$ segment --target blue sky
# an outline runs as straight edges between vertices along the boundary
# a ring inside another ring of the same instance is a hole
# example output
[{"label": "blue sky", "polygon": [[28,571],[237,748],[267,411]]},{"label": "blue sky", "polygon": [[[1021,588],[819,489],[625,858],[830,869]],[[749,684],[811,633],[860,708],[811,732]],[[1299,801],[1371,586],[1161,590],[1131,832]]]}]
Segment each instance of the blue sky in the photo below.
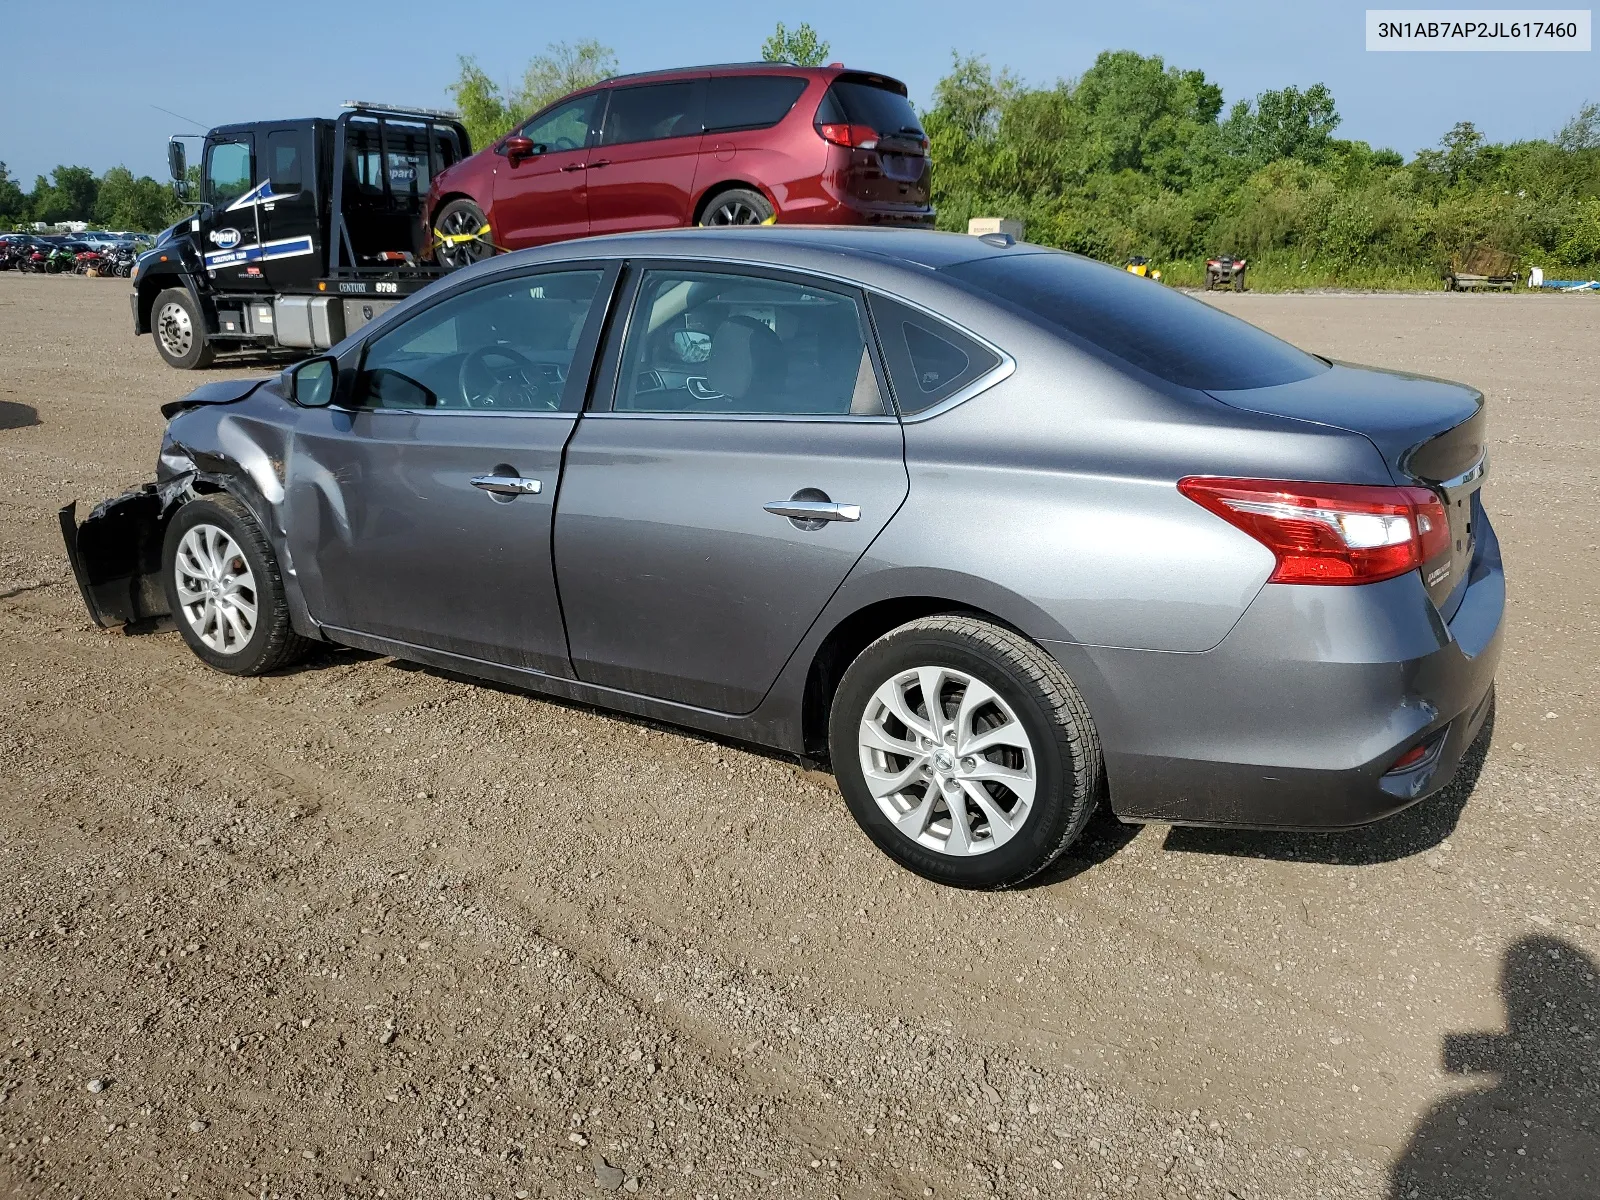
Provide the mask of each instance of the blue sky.
[{"label": "blue sky", "polygon": [[10,0],[0,31],[7,62],[0,74],[0,158],[24,184],[62,161],[102,170],[119,163],[161,177],[168,134],[194,128],[152,107],[171,109],[205,125],[275,117],[330,115],[348,98],[444,108],[459,54],[475,54],[494,78],[509,81],[549,42],[595,37],[615,48],[622,70],[755,58],[774,21],[809,21],[832,45],[834,58],[903,78],[920,104],[948,65],[952,48],[979,53],[1036,84],[1078,75],[1101,49],[1133,49],[1206,74],[1223,86],[1228,104],[1268,88],[1324,82],[1332,89],[1344,120],[1339,133],[1411,153],[1436,141],[1457,120],[1472,120],[1495,141],[1549,135],[1589,99],[1600,100],[1600,65],[1594,54],[1404,54],[1364,51],[1364,5],[1341,1],[1267,3],[1260,0],[1140,0],[1087,4],[1024,0],[993,4],[939,0],[811,0],[799,7],[603,0],[570,6],[479,0],[467,6],[406,0],[276,0],[270,5],[119,3],[79,0],[64,9]]}]

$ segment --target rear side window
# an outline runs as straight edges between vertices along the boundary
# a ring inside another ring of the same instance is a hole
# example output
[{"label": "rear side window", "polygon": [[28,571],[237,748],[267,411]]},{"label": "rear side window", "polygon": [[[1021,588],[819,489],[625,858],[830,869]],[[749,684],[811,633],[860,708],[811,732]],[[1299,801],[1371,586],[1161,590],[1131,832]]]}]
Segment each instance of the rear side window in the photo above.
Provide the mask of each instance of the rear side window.
[{"label": "rear side window", "polygon": [[305,165],[308,161],[309,131],[293,130],[271,131],[267,137],[267,152],[269,176],[273,194],[281,196],[294,195],[301,191],[306,179]]},{"label": "rear side window", "polygon": [[706,132],[726,132],[767,128],[777,123],[787,115],[807,86],[806,79],[787,76],[731,76],[711,78],[707,83],[705,126]]},{"label": "rear side window", "polygon": [[906,134],[920,137],[924,134],[920,121],[906,96],[888,85],[841,77],[832,84],[820,107],[817,119],[819,124],[844,123],[867,125],[880,135]]},{"label": "rear side window", "polygon": [[693,81],[679,82],[613,89],[602,128],[601,145],[610,145],[641,142],[699,134],[700,124],[696,102],[697,83]]},{"label": "rear side window", "polygon": [[888,365],[895,398],[902,415],[912,415],[936,406],[985,376],[1001,363],[998,355],[968,335],[935,318],[879,296],[871,296],[870,304]]},{"label": "rear side window", "polygon": [[1157,283],[1080,256],[1056,252],[1000,254],[946,267],[944,272],[1025,310],[1063,331],[1169,383],[1201,390],[1242,390],[1276,385],[1314,376],[1328,367],[1320,360],[1246,322]]}]

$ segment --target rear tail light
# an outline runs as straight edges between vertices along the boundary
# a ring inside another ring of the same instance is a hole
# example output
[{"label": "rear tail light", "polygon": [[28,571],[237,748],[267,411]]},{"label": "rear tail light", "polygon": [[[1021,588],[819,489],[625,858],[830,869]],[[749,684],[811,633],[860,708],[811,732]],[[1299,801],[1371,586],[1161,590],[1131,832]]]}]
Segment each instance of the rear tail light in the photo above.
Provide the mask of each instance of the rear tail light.
[{"label": "rear tail light", "polygon": [[1186,477],[1176,485],[1184,495],[1251,536],[1273,551],[1277,561],[1269,582],[1312,584],[1361,584],[1390,579],[1418,568],[1449,548],[1450,534],[1444,506],[1436,494],[1426,488],[1334,484],[1234,478]]},{"label": "rear tail light", "polygon": [[829,143],[850,148],[872,149],[877,146],[879,134],[869,126],[859,124],[825,123],[817,126],[820,136]]}]

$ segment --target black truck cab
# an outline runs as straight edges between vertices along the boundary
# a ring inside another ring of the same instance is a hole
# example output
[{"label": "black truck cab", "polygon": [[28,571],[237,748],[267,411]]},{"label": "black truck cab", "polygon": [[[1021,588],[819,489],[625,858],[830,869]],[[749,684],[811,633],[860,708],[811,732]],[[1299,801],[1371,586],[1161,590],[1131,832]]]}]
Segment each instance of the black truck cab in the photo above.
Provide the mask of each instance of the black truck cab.
[{"label": "black truck cab", "polygon": [[166,231],[136,263],[132,301],[135,334],[153,333],[157,350],[170,365],[181,368],[203,367],[219,349],[288,347],[309,350],[325,349],[442,273],[429,262],[424,208],[432,176],[470,154],[468,134],[455,114],[354,103],[338,117],[255,122],[217,127],[203,137],[197,181],[190,176],[185,145],[175,137],[169,146],[169,165],[179,187],[198,186],[195,212]]}]

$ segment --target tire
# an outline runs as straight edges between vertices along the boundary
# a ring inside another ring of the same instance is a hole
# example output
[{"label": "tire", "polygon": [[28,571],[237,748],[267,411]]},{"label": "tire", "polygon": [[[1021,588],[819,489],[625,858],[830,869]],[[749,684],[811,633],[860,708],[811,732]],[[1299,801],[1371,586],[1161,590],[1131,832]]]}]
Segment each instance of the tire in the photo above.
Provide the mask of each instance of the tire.
[{"label": "tire", "polygon": [[[279,567],[271,546],[247,508],[233,496],[217,492],[184,503],[169,523],[163,546],[163,583],[171,614],[182,636],[196,656],[220,672],[243,676],[258,675],[287,666],[304,656],[313,644],[292,630]],[[194,596],[207,590],[194,585],[208,581],[220,585],[207,603],[192,602]],[[239,605],[253,601],[255,617],[250,621]],[[226,620],[222,608],[233,607],[235,621]]]},{"label": "tire", "polygon": [[[1097,734],[1084,700],[1055,661],[1020,634],[978,618],[953,614],[919,619],[895,629],[865,648],[841,678],[830,712],[829,743],[833,769],[850,812],[876,845],[908,870],[940,883],[968,889],[1016,886],[1046,868],[1082,833],[1102,794],[1103,765]],[[954,739],[956,726],[966,726],[955,743],[923,741],[896,710],[919,722],[928,715],[919,682],[930,668],[938,673],[942,729]],[[963,758],[960,744],[971,733],[1003,735]],[[989,690],[970,711],[962,704],[975,682]],[[960,799],[965,818],[958,830],[950,799]],[[1021,782],[1012,787],[995,778],[1001,769]],[[981,789],[989,804],[973,799],[970,789]],[[911,755],[887,749],[904,745]]]},{"label": "tire", "polygon": [[186,370],[204,368],[213,360],[215,352],[207,337],[203,315],[189,291],[182,287],[165,289],[158,294],[152,306],[150,322],[152,336],[158,353],[169,366]]},{"label": "tire", "polygon": [[[472,234],[482,238],[492,238],[481,232],[489,223],[481,208],[469,199],[458,199],[444,206],[437,215],[433,227],[436,233],[454,236]],[[449,272],[460,269],[489,257],[496,253],[492,240],[476,240],[451,246],[442,244],[435,251],[436,261]]]},{"label": "tire", "polygon": [[1245,291],[1245,273],[1241,270],[1235,274],[1234,281],[1234,290],[1241,293]]},{"label": "tire", "polygon": [[703,227],[735,225],[764,225],[772,222],[775,217],[775,208],[760,192],[743,188],[732,188],[714,195],[702,211],[698,224]]}]

